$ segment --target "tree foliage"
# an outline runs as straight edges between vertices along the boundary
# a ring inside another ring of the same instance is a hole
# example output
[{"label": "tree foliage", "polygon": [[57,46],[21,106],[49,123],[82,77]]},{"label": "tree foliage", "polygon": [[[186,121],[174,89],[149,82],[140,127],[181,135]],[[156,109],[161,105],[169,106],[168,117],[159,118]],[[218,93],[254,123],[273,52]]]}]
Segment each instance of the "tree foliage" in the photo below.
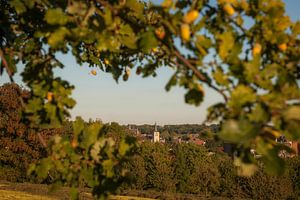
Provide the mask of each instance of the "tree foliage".
[{"label": "tree foliage", "polygon": [[58,52],[73,54],[78,63],[96,67],[111,74],[117,82],[121,76],[125,82],[129,78],[131,69],[136,68],[136,72],[144,77],[156,75],[157,67],[169,67],[175,71],[166,86],[166,91],[176,84],[186,89],[185,102],[198,105],[202,102],[204,94],[203,84],[216,91],[223,97],[223,101],[209,108],[208,120],[222,120],[221,138],[237,144],[241,151],[236,162],[242,169],[242,175],[253,175],[256,161],[250,156],[249,149],[255,148],[262,158],[269,172],[278,173],[283,172],[283,162],[278,156],[278,152],[284,147],[274,141],[279,134],[283,134],[289,139],[298,139],[300,126],[299,56],[300,50],[299,46],[300,23],[294,22],[286,15],[284,4],[281,0],[220,0],[216,1],[208,0],[178,1],[166,0],[160,5],[134,0],[115,1],[95,0],[88,1],[72,0],[68,1],[14,0],[0,0],[0,15],[1,17],[0,38],[1,74],[5,69],[11,79],[21,64],[25,65],[22,73],[23,81],[30,89],[30,98],[25,103],[24,115],[31,127],[59,125],[76,102],[70,97],[73,86],[59,77],[54,76],[53,69],[65,67],[56,57]]},{"label": "tree foliage", "polygon": [[[132,192],[136,195],[145,195],[148,197],[163,199],[176,199],[176,195],[183,194],[182,198],[177,199],[185,199],[184,195],[189,195],[189,199],[199,199],[200,197],[215,198],[246,199],[250,198],[261,199],[295,199],[299,194],[299,158],[296,157],[288,159],[285,173],[281,176],[274,176],[266,173],[265,167],[260,166],[255,174],[250,177],[243,177],[238,175],[232,159],[227,154],[210,152],[204,147],[200,145],[188,144],[162,145],[158,143],[152,143],[144,142],[139,146],[136,154],[126,162],[124,168],[128,170],[132,181],[123,185],[121,193],[127,194]],[[165,198],[160,192],[166,194],[170,194],[170,198]],[[160,163],[156,161],[159,155]],[[165,165],[171,159],[172,163]]]},{"label": "tree foliage", "polygon": [[45,179],[49,173],[54,175],[52,182],[53,182],[54,186],[60,186],[67,185],[71,187],[71,198],[77,199],[79,194],[77,188],[85,186],[91,187],[93,196],[99,199],[106,199],[108,195],[115,191],[125,178],[126,172],[121,167],[120,163],[124,162],[131,153],[134,146],[134,140],[128,137],[120,138],[118,144],[110,137],[105,137],[102,131],[104,125],[99,122],[95,122],[87,125],[80,117],[73,122],[73,128],[74,132],[70,143],[70,137],[64,137],[57,135],[53,137],[49,147],[49,156],[40,160],[39,163],[30,166],[28,173],[31,174],[35,174],[39,177]]},{"label": "tree foliage", "polygon": [[36,129],[28,128],[24,122],[23,122],[20,114],[23,109],[20,98],[27,99],[29,98],[29,92],[21,88],[15,84],[6,84],[0,87],[0,157],[1,179],[4,179],[14,181],[22,181],[29,180],[33,177],[26,177],[26,171],[30,164],[38,162],[39,159],[47,155],[46,149],[40,141],[41,137],[46,144],[50,137],[56,134],[60,135],[67,132],[60,129]]}]

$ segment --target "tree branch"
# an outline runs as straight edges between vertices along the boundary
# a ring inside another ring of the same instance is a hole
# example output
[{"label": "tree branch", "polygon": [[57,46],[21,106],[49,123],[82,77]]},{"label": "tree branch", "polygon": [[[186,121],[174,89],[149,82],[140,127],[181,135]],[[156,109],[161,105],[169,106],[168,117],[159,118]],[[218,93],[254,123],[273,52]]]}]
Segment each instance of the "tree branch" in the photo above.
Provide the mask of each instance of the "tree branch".
[{"label": "tree branch", "polygon": [[13,74],[11,70],[10,70],[7,62],[4,56],[4,54],[2,50],[0,48],[0,57],[2,61],[3,65],[6,69],[6,70],[11,82],[14,83],[14,80],[12,76],[13,76]]},{"label": "tree branch", "polygon": [[193,65],[183,56],[179,53],[179,51],[175,49],[175,51],[174,52],[176,57],[181,60],[182,63],[187,67],[193,71],[193,72],[200,81],[205,82],[208,86],[216,91],[223,96],[223,97],[226,103],[228,100],[228,99],[225,93],[221,90],[215,86],[211,84],[203,74]]}]

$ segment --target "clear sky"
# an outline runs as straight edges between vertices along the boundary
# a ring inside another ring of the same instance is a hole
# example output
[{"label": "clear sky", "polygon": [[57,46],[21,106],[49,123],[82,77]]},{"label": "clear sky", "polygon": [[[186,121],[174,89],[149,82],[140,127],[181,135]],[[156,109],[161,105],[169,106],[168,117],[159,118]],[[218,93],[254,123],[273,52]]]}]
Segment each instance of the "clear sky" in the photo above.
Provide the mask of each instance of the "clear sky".
[{"label": "clear sky", "polygon": [[[218,94],[211,90],[206,88],[206,94],[204,102],[198,107],[185,104],[184,99],[185,90],[180,88],[173,88],[170,92],[166,92],[164,88],[172,74],[171,70],[165,67],[158,70],[158,76],[154,78],[143,78],[136,76],[133,70],[127,82],[122,81],[122,77],[118,85],[112,78],[111,75],[97,70],[98,73],[95,77],[90,74],[91,69],[87,66],[79,66],[71,55],[59,55],[60,60],[67,66],[62,70],[57,71],[57,74],[68,81],[75,86],[73,97],[77,102],[75,108],[71,111],[72,117],[81,116],[87,120],[90,118],[94,119],[99,118],[105,122],[115,121],[124,124],[132,123],[139,124],[153,124],[156,122],[161,125],[166,124],[197,123],[202,123],[206,115],[206,110],[208,106],[213,104],[222,100]],[[292,17],[293,21],[300,20],[300,0],[285,0],[287,13]],[[0,77],[0,85],[8,81],[7,75]],[[22,84],[20,77],[17,74],[15,78],[17,83]],[[22,72],[22,66],[17,69]]]}]

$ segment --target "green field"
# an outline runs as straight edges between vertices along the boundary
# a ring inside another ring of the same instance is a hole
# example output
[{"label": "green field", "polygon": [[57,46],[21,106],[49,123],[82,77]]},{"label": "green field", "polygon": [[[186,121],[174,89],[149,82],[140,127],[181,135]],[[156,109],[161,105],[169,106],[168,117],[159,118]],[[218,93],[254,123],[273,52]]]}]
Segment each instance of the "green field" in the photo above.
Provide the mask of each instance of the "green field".
[{"label": "green field", "polygon": [[[65,200],[69,199],[69,189],[67,188],[62,188],[54,192],[49,193],[49,186],[40,184],[20,183],[0,182],[0,199],[3,200],[59,200]],[[113,200],[151,200],[150,198],[146,198],[126,196],[119,196],[115,195],[117,196],[112,196],[108,199]],[[84,190],[80,192],[80,199],[88,200],[93,199],[90,193],[89,193],[85,190]]]}]

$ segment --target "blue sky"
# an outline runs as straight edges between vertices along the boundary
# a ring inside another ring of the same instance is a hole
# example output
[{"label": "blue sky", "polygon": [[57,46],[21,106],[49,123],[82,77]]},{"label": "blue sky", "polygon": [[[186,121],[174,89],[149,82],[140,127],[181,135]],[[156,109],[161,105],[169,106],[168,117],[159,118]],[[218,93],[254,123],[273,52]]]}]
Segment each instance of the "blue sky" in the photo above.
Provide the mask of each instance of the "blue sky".
[{"label": "blue sky", "polygon": [[[142,78],[135,75],[134,71],[127,82],[120,80],[119,85],[114,81],[110,75],[98,70],[98,73],[95,77],[90,74],[91,69],[87,65],[79,66],[71,55],[59,55],[60,60],[67,66],[62,70],[57,71],[57,75],[61,76],[64,79],[68,80],[72,84],[76,86],[73,95],[77,102],[76,107],[71,111],[72,117],[81,116],[87,120],[90,118],[94,119],[99,118],[105,122],[115,121],[124,124],[132,123],[139,124],[153,124],[156,122],[161,125],[166,124],[202,123],[206,115],[206,110],[208,106],[213,104],[222,100],[218,94],[211,90],[206,88],[206,95],[203,103],[198,107],[185,104],[184,99],[185,90],[178,88],[173,88],[170,92],[166,92],[164,88],[172,73],[170,69],[165,67],[158,70],[157,77]],[[300,0],[285,0],[287,13],[292,17],[293,21],[300,20]],[[5,75],[0,78],[0,85],[8,81],[8,77]],[[21,79],[18,75],[15,78],[17,83],[22,84]],[[22,71],[22,67],[19,67],[18,71]]]}]

